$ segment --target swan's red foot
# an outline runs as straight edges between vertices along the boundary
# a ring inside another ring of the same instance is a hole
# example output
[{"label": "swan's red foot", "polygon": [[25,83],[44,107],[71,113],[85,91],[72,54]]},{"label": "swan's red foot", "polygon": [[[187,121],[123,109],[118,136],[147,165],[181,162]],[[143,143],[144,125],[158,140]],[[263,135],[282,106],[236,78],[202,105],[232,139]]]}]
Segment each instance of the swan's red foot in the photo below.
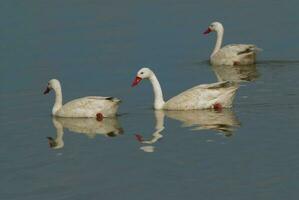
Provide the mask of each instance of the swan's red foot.
[{"label": "swan's red foot", "polygon": [[102,121],[104,117],[102,114],[103,113],[97,113],[96,116],[97,121]]},{"label": "swan's red foot", "polygon": [[137,140],[137,141],[142,142],[143,141],[143,137],[141,135],[137,134],[135,134],[135,136]]},{"label": "swan's red foot", "polygon": [[213,105],[213,109],[216,111],[221,112],[223,108],[221,104],[220,103],[216,103]]}]

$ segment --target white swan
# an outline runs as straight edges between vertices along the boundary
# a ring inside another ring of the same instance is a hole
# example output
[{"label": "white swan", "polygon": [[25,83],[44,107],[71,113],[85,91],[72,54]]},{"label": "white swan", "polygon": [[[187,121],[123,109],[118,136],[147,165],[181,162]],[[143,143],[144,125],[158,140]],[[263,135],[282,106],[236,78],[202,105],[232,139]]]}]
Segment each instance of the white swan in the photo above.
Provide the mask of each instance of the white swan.
[{"label": "white swan", "polygon": [[217,109],[227,107],[231,107],[238,85],[235,85],[228,81],[224,82],[220,82],[211,84],[204,84],[196,86],[172,98],[166,102],[164,101],[162,91],[158,80],[153,71],[148,68],[141,68],[138,72],[136,77],[131,86],[135,86],[143,79],[149,79],[153,87],[154,93],[154,109],[159,110],[163,109],[168,110],[187,110],[202,109],[213,108]]},{"label": "white swan", "polygon": [[260,50],[261,50],[254,45],[252,44],[235,44],[227,45],[221,48],[223,38],[224,30],[223,25],[219,22],[213,22],[203,34],[207,34],[213,31],[217,32],[217,37],[216,44],[212,53],[210,57],[210,60],[211,64],[216,65],[247,65],[255,63],[256,57],[256,52]]},{"label": "white swan", "polygon": [[120,100],[116,98],[112,97],[90,96],[77,99],[73,100],[69,102],[62,106],[62,94],[60,82],[55,79],[53,79],[48,82],[48,85],[44,93],[45,94],[49,93],[52,88],[55,92],[56,97],[55,99],[55,103],[52,110],[52,115],[62,117],[87,117],[96,118],[101,121],[103,117],[111,117],[115,116],[117,111]]}]

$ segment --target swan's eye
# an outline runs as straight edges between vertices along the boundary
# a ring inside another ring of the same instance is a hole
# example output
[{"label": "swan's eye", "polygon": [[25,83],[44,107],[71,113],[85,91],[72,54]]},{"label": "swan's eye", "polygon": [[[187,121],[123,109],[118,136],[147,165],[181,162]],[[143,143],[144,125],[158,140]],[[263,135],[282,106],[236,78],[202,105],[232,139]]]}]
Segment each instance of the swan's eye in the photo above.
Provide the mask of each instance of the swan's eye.
[{"label": "swan's eye", "polygon": [[142,74],[144,74],[144,72],[139,73]]}]

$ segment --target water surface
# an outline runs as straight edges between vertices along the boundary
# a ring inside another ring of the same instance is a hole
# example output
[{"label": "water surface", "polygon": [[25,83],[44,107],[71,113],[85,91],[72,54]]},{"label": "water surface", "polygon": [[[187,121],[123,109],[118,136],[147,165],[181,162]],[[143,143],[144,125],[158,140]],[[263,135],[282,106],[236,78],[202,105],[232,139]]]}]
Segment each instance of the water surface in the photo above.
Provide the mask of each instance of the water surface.
[{"label": "water surface", "polygon": [[[299,64],[297,38],[299,34],[297,9],[299,5],[297,1],[242,1],[159,1],[148,3],[133,0],[127,1],[1,1],[1,52],[0,67],[1,84],[0,88],[1,164],[0,198],[9,200],[86,199],[200,199],[257,199],[265,200],[295,199],[299,195],[297,181],[299,177],[298,134],[299,106],[298,84]],[[186,113],[167,112],[158,114],[152,110],[153,95],[150,84],[145,81],[136,88],[129,87],[140,66],[150,66],[157,74],[167,99],[192,86],[203,83],[210,83],[220,80],[240,80],[240,85],[233,109],[221,112],[209,111]],[[92,120],[80,122],[71,120],[60,121],[50,116],[54,95],[43,96],[42,92],[50,78],[58,78],[62,83],[63,96],[65,102],[81,96],[94,95],[116,96],[123,100],[117,119],[97,124]],[[225,29],[224,43],[254,43],[263,49],[256,65],[242,68],[220,67],[211,67],[207,61],[215,42],[215,35],[211,34],[207,37],[201,34],[211,22],[217,20],[223,22]],[[47,137],[51,137],[55,146],[50,147]]]}]

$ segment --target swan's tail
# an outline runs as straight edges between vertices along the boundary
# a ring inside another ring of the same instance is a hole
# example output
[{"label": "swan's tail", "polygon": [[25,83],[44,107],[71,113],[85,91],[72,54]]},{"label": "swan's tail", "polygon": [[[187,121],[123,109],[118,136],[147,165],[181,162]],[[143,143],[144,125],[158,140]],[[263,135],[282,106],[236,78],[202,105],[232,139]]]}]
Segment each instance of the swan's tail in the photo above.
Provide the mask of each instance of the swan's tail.
[{"label": "swan's tail", "polygon": [[121,100],[117,98],[113,97],[107,97],[106,100],[109,100],[118,104],[122,101]]},{"label": "swan's tail", "polygon": [[245,49],[242,50],[237,53],[237,55],[243,56],[241,55],[247,56],[254,53],[254,54],[258,52],[263,51],[263,49],[256,47],[258,46],[252,45],[245,46]]},{"label": "swan's tail", "polygon": [[256,46],[255,46],[253,50],[255,51],[253,52],[258,52],[263,51],[263,49]]},{"label": "swan's tail", "polygon": [[239,88],[239,85],[236,83],[230,83],[232,84],[231,87],[226,88],[226,91],[220,96],[218,101],[221,102],[222,107],[224,107],[228,108],[232,107],[233,101],[235,97],[237,89]]}]

